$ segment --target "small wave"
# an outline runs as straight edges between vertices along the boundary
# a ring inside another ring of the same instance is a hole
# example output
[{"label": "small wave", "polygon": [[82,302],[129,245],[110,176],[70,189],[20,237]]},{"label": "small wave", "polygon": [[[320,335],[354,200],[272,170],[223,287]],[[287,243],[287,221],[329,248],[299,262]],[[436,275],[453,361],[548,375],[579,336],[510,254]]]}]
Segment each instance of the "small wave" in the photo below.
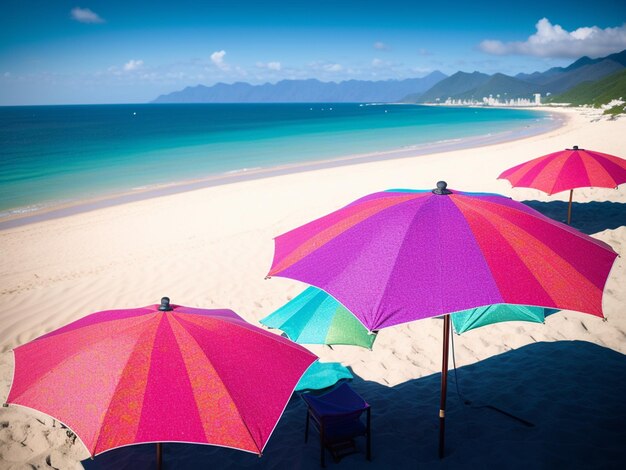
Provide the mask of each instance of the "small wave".
[{"label": "small wave", "polygon": [[0,211],[0,219],[3,218],[10,217],[18,215],[22,215],[31,213],[36,212],[49,206],[41,204],[32,205],[21,207],[13,208],[8,210]]},{"label": "small wave", "polygon": [[0,210],[0,219],[10,218],[13,217],[27,215],[61,206],[67,204],[71,204],[76,200],[70,199],[59,199],[57,200],[52,200],[37,204],[33,204],[19,207],[9,208],[11,209]]},{"label": "small wave", "polygon": [[251,171],[255,171],[263,169],[263,167],[253,167],[249,168],[245,168],[227,171],[228,172],[224,172],[224,174],[232,174],[243,173]]},{"label": "small wave", "polygon": [[158,189],[173,186],[177,184],[177,182],[165,182],[163,183],[158,183],[139,186],[133,187],[132,186],[131,191],[142,191]]}]

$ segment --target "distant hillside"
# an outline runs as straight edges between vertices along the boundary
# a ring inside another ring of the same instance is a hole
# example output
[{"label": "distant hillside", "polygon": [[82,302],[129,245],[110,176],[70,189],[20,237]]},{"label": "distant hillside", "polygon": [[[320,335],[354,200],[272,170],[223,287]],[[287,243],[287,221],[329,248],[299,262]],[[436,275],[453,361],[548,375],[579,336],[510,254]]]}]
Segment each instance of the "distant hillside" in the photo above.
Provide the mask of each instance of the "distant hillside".
[{"label": "distant hillside", "polygon": [[589,64],[583,66],[566,72],[553,77],[543,85],[547,92],[554,94],[562,93],[583,82],[597,80],[613,74],[624,69],[624,66],[617,62],[612,60],[607,59],[602,61]]},{"label": "distant hillside", "polygon": [[293,102],[396,102],[408,94],[425,91],[446,77],[442,72],[436,71],[422,78],[399,80],[373,81],[351,80],[340,82],[322,82],[316,79],[302,80],[283,80],[275,84],[253,85],[241,82],[230,84],[219,83],[210,87],[201,85],[190,87],[165,95],[158,96],[152,103],[192,103]]},{"label": "distant hillside", "polygon": [[467,92],[480,86],[489,81],[490,76],[476,71],[472,73],[458,72],[442,80],[424,93],[418,94],[414,93],[404,97],[401,101],[406,102],[435,102],[438,100],[444,100],[451,96],[455,96]]},{"label": "distant hillside", "polygon": [[[535,72],[531,74],[526,74],[520,73],[514,77],[528,82],[544,85],[558,81],[568,82],[568,76],[581,76],[587,74],[593,74],[598,79],[610,74],[622,68],[626,67],[626,50],[616,53],[604,57],[593,59],[586,56],[582,57],[566,67],[558,67],[552,68],[544,72]],[[577,79],[570,79],[570,85],[574,83]],[[603,64],[601,63],[609,60],[610,64]]]},{"label": "distant hillside", "polygon": [[484,97],[491,95],[495,97],[499,95],[503,99],[530,98],[535,93],[545,93],[544,87],[502,74],[498,73],[491,76],[477,72],[470,73],[458,72],[443,80],[426,92],[420,95],[410,95],[404,98],[402,102],[431,102],[444,101],[449,98],[457,100],[474,99],[479,101]]},{"label": "distant hillside", "polygon": [[501,100],[505,100],[521,98],[532,99],[533,93],[541,93],[544,97],[550,94],[557,95],[563,93],[584,82],[598,80],[616,73],[626,68],[626,50],[608,56],[594,59],[587,57],[582,57],[566,67],[556,67],[543,72],[535,72],[531,74],[519,74],[513,77],[498,73],[491,76],[477,72],[470,74],[462,72],[458,72],[441,81],[430,89],[422,93],[408,95],[401,100],[405,102],[431,102],[444,101],[449,98],[455,100],[472,100],[481,101],[483,97],[491,96],[495,98],[499,95]]},{"label": "distant hillside", "polygon": [[575,105],[588,105],[599,106],[604,105],[615,99],[619,99],[626,100],[626,69],[623,70],[602,79],[594,81],[589,81],[582,83],[562,94],[553,97],[549,100],[553,102],[568,103]]},{"label": "distant hillside", "polygon": [[489,77],[488,81],[475,88],[466,92],[455,95],[455,99],[469,99],[474,98],[479,100],[483,97],[491,95],[495,97],[499,95],[503,100],[506,99],[529,98],[535,93],[543,93],[546,91],[541,86],[529,83],[503,74],[498,73]]}]

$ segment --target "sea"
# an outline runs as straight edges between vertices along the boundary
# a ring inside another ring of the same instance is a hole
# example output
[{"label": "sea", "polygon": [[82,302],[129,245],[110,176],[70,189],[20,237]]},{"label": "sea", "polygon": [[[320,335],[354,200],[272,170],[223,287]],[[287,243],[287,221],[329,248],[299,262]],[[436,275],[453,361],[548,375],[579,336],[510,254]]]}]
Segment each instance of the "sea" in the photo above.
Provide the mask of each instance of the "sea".
[{"label": "sea", "polygon": [[532,110],[353,103],[293,103],[287,104],[140,104],[0,107],[0,220],[88,200],[111,197],[117,194],[140,193],[150,189],[206,180],[215,184],[238,175],[264,175],[280,168],[295,171],[315,162],[354,162],[354,155],[384,158],[385,152],[398,150],[431,151],[438,146],[468,146],[483,138],[505,140],[521,133],[539,133],[556,124],[549,115]]}]

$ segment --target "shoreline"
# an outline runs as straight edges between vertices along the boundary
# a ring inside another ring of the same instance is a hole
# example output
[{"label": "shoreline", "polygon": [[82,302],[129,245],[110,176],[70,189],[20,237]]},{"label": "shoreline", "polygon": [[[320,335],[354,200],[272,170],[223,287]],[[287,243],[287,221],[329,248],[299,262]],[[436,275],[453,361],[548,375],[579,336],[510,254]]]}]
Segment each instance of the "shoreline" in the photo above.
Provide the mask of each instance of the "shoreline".
[{"label": "shoreline", "polygon": [[74,215],[114,206],[211,187],[252,180],[371,162],[413,157],[482,147],[524,139],[553,132],[567,125],[568,114],[551,109],[533,108],[532,110],[544,113],[545,123],[533,128],[528,127],[496,133],[436,142],[369,153],[344,155],[337,158],[316,160],[308,162],[237,170],[210,175],[202,178],[141,187],[127,191],[108,194],[104,196],[63,202],[50,201],[30,211],[28,207],[7,209],[8,215],[0,215],[0,231],[30,224]]}]

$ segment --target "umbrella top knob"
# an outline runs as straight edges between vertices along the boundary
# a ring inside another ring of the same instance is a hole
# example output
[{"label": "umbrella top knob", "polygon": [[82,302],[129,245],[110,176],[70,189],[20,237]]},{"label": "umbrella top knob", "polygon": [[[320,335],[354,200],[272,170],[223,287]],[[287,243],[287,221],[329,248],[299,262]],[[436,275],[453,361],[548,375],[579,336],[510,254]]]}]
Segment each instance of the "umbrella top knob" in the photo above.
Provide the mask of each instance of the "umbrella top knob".
[{"label": "umbrella top knob", "polygon": [[432,190],[432,193],[439,195],[448,195],[453,193],[451,191],[447,189],[447,183],[444,181],[438,181],[436,185],[437,185],[437,188]]},{"label": "umbrella top knob", "polygon": [[173,309],[170,305],[170,301],[169,297],[162,297],[161,302],[161,304],[158,309],[160,311],[172,311]]},{"label": "umbrella top knob", "polygon": [[572,149],[573,150],[579,150],[579,149],[578,145],[574,145]]}]

